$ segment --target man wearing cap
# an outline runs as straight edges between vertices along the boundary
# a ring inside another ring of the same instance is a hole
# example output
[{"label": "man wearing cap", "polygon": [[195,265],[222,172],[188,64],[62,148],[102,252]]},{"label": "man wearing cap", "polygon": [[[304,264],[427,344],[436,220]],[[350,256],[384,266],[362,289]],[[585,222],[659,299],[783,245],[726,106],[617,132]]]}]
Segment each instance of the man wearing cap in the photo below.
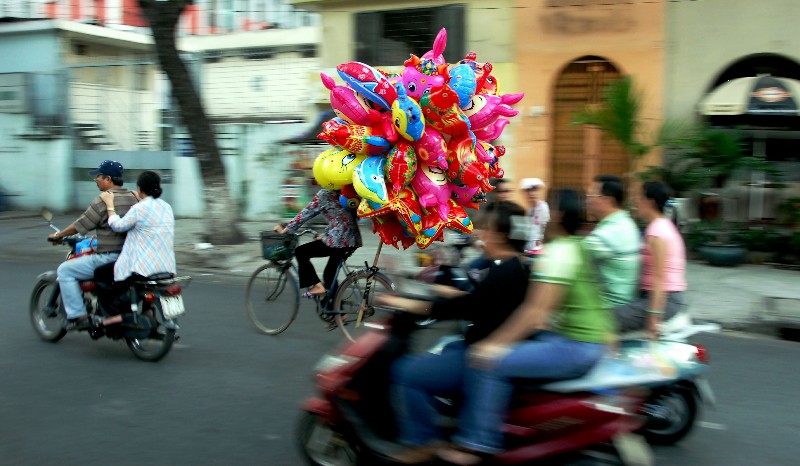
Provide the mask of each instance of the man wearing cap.
[{"label": "man wearing cap", "polygon": [[[65,261],[57,268],[57,275],[63,302],[67,317],[65,327],[69,329],[85,329],[89,327],[87,316],[79,281],[91,279],[97,267],[115,261],[122,249],[127,234],[113,232],[108,224],[108,212],[106,206],[98,194],[80,217],[69,226],[48,236],[53,241],[59,243],[62,238],[79,233],[85,236],[90,230],[95,230],[97,240],[96,253],[88,254]],[[97,169],[88,172],[93,176],[100,192],[111,191],[115,196],[115,208],[117,215],[123,216],[138,200],[133,192],[122,188],[123,182],[123,166],[118,161],[104,160]]]},{"label": "man wearing cap", "polygon": [[550,219],[549,207],[545,200],[540,199],[542,188],[544,184],[542,180],[538,178],[523,178],[520,183],[520,188],[524,192],[526,200],[528,204],[527,214],[530,224],[529,235],[529,239],[525,249],[526,254],[537,254],[541,253],[543,245],[545,228]]}]

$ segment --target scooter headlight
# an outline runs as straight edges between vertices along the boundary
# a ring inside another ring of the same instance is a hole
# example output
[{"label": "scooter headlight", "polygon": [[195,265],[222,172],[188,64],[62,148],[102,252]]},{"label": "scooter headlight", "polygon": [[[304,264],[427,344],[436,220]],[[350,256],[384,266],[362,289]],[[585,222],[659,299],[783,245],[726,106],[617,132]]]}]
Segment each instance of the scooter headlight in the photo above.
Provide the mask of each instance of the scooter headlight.
[{"label": "scooter headlight", "polygon": [[314,368],[314,372],[319,374],[333,371],[358,360],[358,358],[344,355],[324,355],[317,363]]}]

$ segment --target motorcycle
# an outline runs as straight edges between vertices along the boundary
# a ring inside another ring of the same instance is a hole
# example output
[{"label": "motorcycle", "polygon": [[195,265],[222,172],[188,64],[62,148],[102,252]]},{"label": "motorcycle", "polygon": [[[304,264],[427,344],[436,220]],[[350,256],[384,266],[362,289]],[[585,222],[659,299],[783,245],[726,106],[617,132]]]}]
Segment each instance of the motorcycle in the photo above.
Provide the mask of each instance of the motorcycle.
[{"label": "motorcycle", "polygon": [[[106,337],[116,340],[124,339],[128,347],[137,358],[148,361],[157,361],[164,357],[179,338],[176,333],[179,328],[176,318],[185,313],[182,290],[192,280],[188,276],[176,277],[171,274],[158,274],[148,277],[139,277],[131,282],[129,288],[121,291],[113,281],[113,263],[96,268],[93,280],[80,281],[89,320],[88,334],[94,340]],[[42,340],[56,343],[68,333],[63,325],[66,315],[62,302],[56,271],[52,270],[39,274],[30,299],[29,312],[33,328]],[[90,238],[83,238],[79,235],[61,238],[61,242],[71,247],[66,260],[74,259],[79,254],[91,254]],[[52,229],[59,231],[52,223],[52,214],[44,209],[42,214]]]},{"label": "motorcycle", "polygon": [[[665,379],[657,366],[639,365],[635,350],[621,349],[629,358],[607,358],[582,378],[562,381],[530,381],[516,390],[504,428],[507,450],[489,459],[492,464],[522,464],[534,461],[552,462],[556,464],[652,464],[652,453],[644,439],[634,433],[643,428],[647,420],[643,414],[643,406],[649,394],[645,384]],[[307,463],[311,465],[356,465],[393,464],[390,456],[403,448],[394,441],[397,434],[389,398],[389,370],[394,360],[408,351],[410,335],[417,327],[413,317],[399,311],[384,324],[374,324],[361,338],[322,358],[315,368],[318,394],[302,403],[302,413],[297,432],[298,445]],[[671,353],[678,358],[668,365],[673,371],[678,364],[696,364],[701,350],[689,344],[675,343]],[[452,431],[457,422],[455,403],[451,400],[442,400],[436,407],[442,416],[442,429]]]},{"label": "motorcycle", "polygon": [[716,401],[713,391],[705,375],[710,367],[707,350],[699,345],[689,345],[688,338],[699,333],[720,331],[720,326],[716,324],[693,324],[688,313],[680,313],[662,325],[660,339],[657,343],[649,342],[643,332],[631,332],[622,335],[621,345],[628,352],[640,353],[646,351],[657,357],[662,354],[672,357],[679,357],[687,345],[697,349],[687,363],[678,366],[678,372],[672,377],[657,381],[651,381],[646,384],[651,392],[642,408],[642,413],[648,420],[639,432],[652,444],[661,445],[670,445],[675,444],[691,432],[703,404],[714,407]]}]

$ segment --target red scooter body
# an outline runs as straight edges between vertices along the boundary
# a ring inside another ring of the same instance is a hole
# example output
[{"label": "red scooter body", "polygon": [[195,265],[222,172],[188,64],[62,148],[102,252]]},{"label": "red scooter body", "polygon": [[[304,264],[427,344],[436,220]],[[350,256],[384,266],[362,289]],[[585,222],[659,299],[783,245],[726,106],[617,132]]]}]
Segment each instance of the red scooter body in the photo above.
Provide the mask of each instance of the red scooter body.
[{"label": "red scooter body", "polygon": [[[317,366],[316,381],[319,394],[306,400],[302,405],[302,409],[318,418],[310,423],[307,415],[299,433],[300,446],[309,464],[340,464],[315,453],[311,440],[316,434],[302,429],[316,429],[327,430],[339,449],[346,448],[350,454],[342,456],[359,458],[353,464],[378,464],[380,460],[390,462],[386,457],[391,450],[399,448],[391,436],[392,429],[382,429],[382,423],[394,423],[388,403],[388,384],[372,386],[367,380],[376,381],[377,372],[386,370],[384,378],[388,378],[388,367],[398,354],[392,355],[393,349],[386,350],[396,345],[388,323],[385,329],[368,332],[358,340],[323,358]],[[642,389],[616,390],[600,393],[587,392],[563,393],[548,392],[539,386],[520,387],[512,402],[505,427],[507,450],[491,459],[492,464],[518,464],[580,451],[592,446],[609,442],[619,435],[634,432],[643,425],[644,419],[637,414],[648,392]],[[445,412],[448,405],[442,403]]]}]

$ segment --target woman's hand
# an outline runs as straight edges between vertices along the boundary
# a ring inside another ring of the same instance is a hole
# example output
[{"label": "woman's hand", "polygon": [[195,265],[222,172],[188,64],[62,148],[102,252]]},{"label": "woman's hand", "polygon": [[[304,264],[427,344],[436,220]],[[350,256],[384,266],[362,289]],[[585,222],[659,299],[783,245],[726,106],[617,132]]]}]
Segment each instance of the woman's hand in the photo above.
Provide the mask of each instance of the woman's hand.
[{"label": "woman's hand", "polygon": [[278,233],[280,234],[284,234],[286,233],[286,229],[282,224],[278,224],[273,227],[273,231]]},{"label": "woman's hand", "polygon": [[512,349],[511,345],[505,344],[494,343],[483,340],[470,346],[468,353],[468,358],[470,366],[483,369],[488,369],[492,367],[501,359],[510,353]]},{"label": "woman's hand", "polygon": [[100,197],[107,207],[108,208],[113,208],[114,204],[114,193],[109,191],[104,191],[100,193]]},{"label": "woman's hand", "polygon": [[430,315],[430,303],[388,294],[384,294],[376,297],[377,304],[390,307],[401,309],[409,313],[421,315]]}]

